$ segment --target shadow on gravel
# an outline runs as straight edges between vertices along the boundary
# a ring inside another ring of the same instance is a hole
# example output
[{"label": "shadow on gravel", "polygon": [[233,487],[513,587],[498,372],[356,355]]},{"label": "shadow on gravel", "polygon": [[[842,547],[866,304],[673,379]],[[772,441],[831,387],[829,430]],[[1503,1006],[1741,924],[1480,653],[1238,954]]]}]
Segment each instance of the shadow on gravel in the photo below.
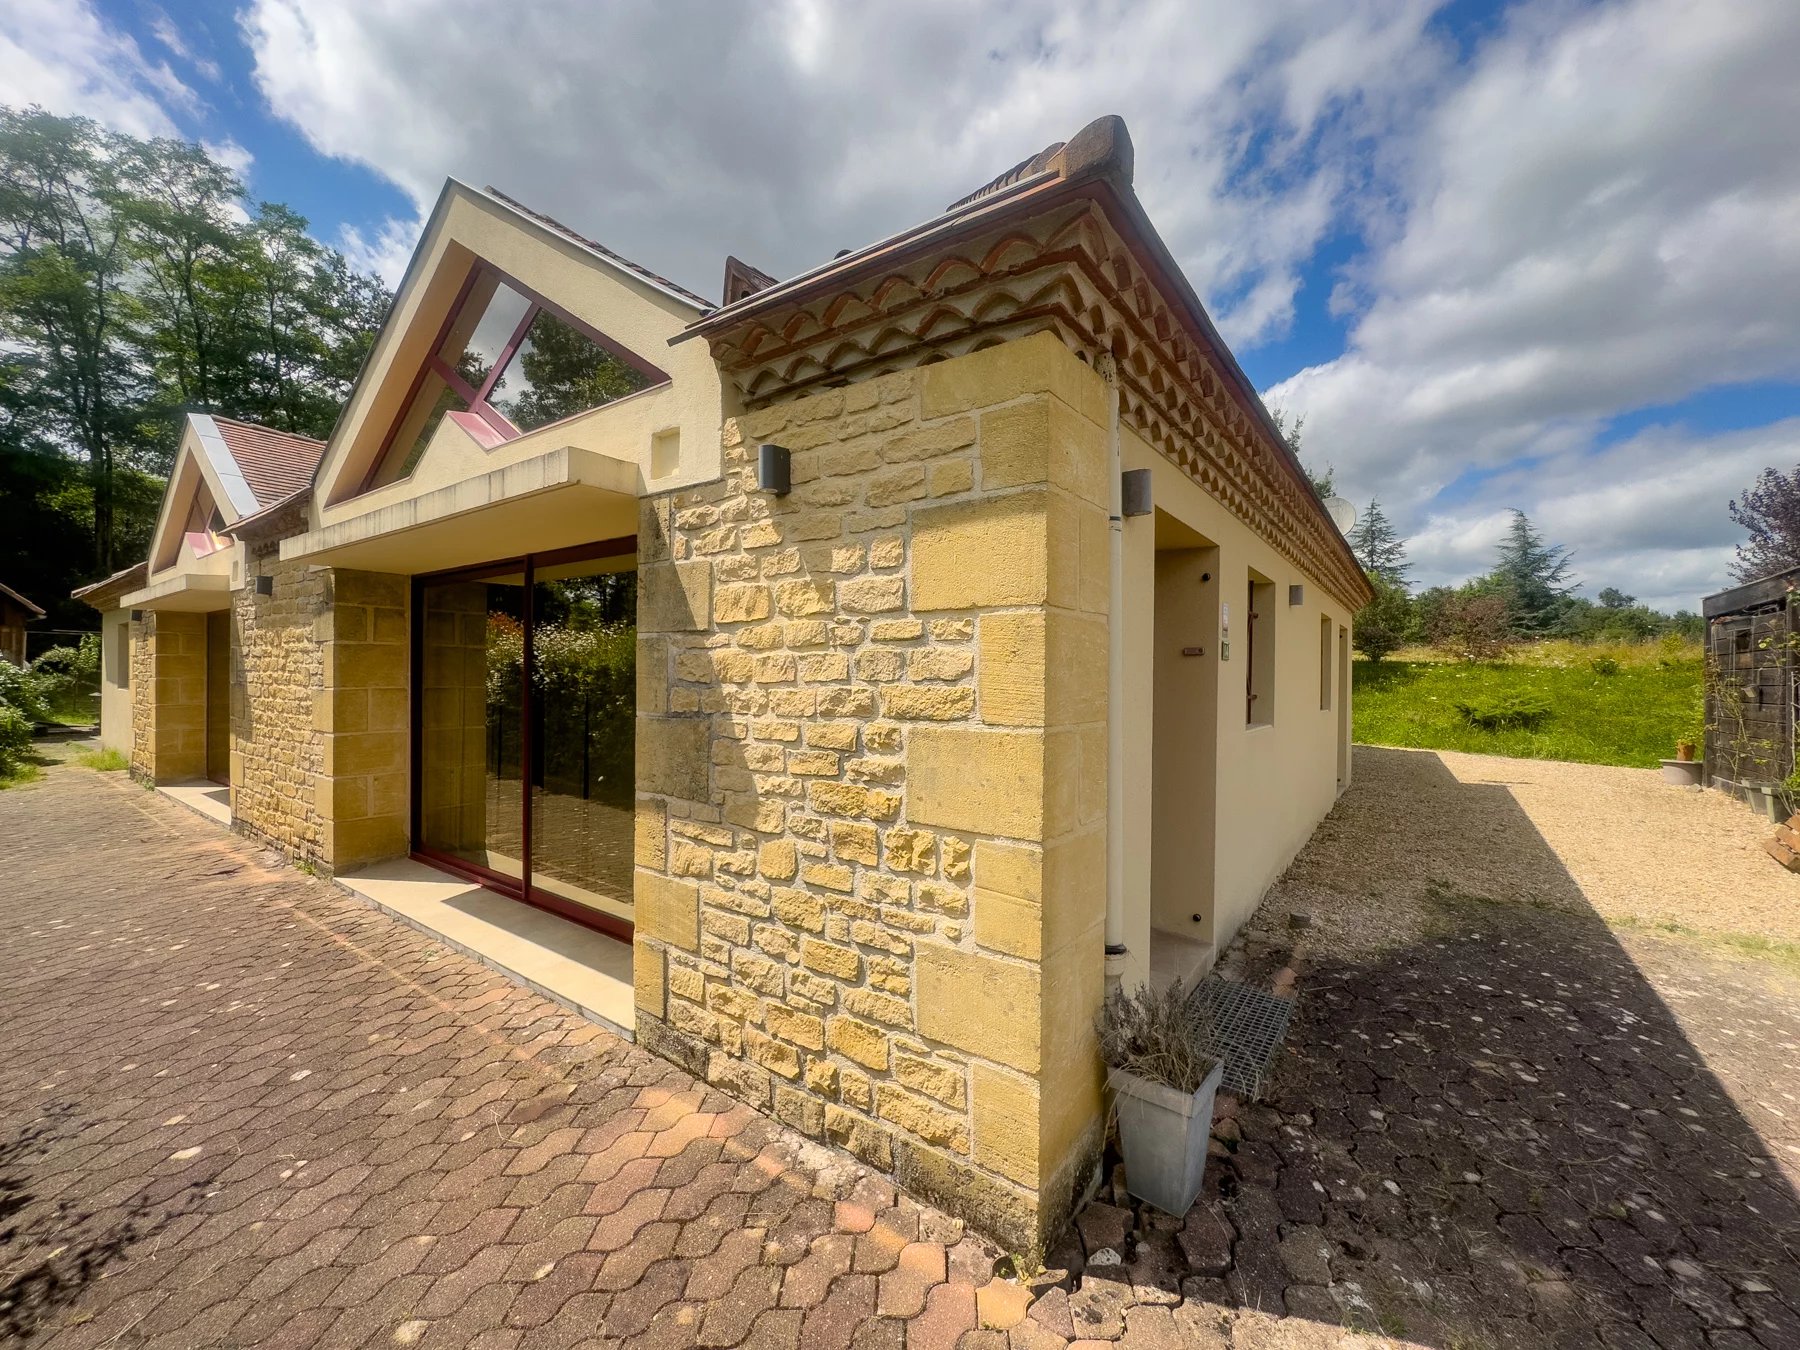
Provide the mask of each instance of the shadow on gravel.
[{"label": "shadow on gravel", "polygon": [[[1301,1002],[1264,1102],[1237,1105],[1217,1123],[1207,1196],[1183,1222],[1096,1205],[1081,1217],[1089,1256],[1128,1223],[1122,1265],[1089,1266],[1071,1298],[1079,1335],[1083,1302],[1109,1293],[1108,1308],[1203,1299],[1224,1309],[1287,1316],[1275,1344],[1303,1345],[1345,1326],[1447,1350],[1487,1347],[1800,1347],[1800,1203],[1757,1132],[1747,1123],[1665,1004],[1502,785],[1459,782],[1433,753],[1357,749],[1358,783],[1296,865],[1323,913],[1332,876],[1352,871],[1372,832],[1415,830],[1422,793],[1454,808],[1458,837],[1405,842],[1456,859],[1455,882],[1429,876],[1419,897],[1428,920],[1370,963],[1314,953],[1300,977]],[[1757,1084],[1759,1092],[1800,1094],[1800,1074],[1779,1042],[1800,1039],[1800,1026],[1743,1030],[1769,1039],[1758,1061],[1793,1082]],[[1262,1344],[1241,1321],[1233,1341],[1214,1317],[1192,1344]],[[1478,889],[1483,874],[1516,891],[1522,865],[1530,904]],[[1278,948],[1284,939],[1263,929],[1248,941]]]},{"label": "shadow on gravel", "polygon": [[[141,1190],[123,1203],[92,1211],[65,1200],[38,1196],[39,1168],[56,1150],[75,1140],[84,1126],[68,1104],[53,1104],[34,1120],[0,1138],[0,1342],[26,1341],[60,1321],[60,1315],[92,1284],[128,1255],[133,1247],[161,1231],[174,1217],[193,1208],[206,1182],[176,1181]],[[157,1191],[168,1193],[159,1204]]]}]

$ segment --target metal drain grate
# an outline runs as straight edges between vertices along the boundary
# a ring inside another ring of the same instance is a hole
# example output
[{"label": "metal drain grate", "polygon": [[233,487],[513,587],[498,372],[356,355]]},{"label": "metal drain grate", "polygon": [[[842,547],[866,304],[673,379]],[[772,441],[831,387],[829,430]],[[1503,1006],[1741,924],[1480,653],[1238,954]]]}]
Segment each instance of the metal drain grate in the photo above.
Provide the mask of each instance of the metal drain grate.
[{"label": "metal drain grate", "polygon": [[1190,1017],[1198,1035],[1210,1022],[1212,1049],[1224,1059],[1221,1089],[1249,1098],[1255,1098],[1275,1052],[1284,1037],[1294,1008],[1294,1001],[1239,983],[1209,976],[1198,984],[1189,998]]}]

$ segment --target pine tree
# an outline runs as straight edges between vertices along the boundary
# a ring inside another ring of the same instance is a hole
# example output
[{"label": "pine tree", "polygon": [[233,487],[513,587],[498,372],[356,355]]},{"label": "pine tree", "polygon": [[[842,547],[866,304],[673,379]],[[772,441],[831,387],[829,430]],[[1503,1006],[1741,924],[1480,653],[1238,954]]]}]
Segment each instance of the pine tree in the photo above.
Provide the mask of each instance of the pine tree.
[{"label": "pine tree", "polygon": [[1405,557],[1405,543],[1381,508],[1377,499],[1371,498],[1370,504],[1347,537],[1353,551],[1368,575],[1379,577],[1396,586],[1404,587],[1410,566]]},{"label": "pine tree", "polygon": [[1516,632],[1541,633],[1553,627],[1572,588],[1568,581],[1573,556],[1564,545],[1549,545],[1523,512],[1514,508],[1509,533],[1499,546],[1496,565],[1489,579],[1509,593]]}]

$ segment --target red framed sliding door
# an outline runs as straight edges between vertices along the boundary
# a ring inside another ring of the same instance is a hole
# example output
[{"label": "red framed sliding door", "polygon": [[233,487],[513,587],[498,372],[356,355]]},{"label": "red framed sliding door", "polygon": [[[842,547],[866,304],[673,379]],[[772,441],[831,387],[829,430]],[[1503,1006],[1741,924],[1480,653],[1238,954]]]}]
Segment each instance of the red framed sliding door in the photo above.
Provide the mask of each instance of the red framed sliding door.
[{"label": "red framed sliding door", "polygon": [[632,929],[635,689],[635,540],[628,538],[414,578],[413,593],[413,856],[473,879],[501,893],[629,940]]}]

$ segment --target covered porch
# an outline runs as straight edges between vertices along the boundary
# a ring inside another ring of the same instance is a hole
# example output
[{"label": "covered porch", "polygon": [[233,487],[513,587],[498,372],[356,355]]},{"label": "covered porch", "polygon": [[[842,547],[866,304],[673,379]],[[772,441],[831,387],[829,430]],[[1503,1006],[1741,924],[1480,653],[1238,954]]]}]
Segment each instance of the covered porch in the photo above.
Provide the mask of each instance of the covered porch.
[{"label": "covered porch", "polygon": [[[328,780],[320,785],[333,839],[334,877],[363,898],[630,1034],[638,467],[594,450],[562,447],[416,497],[329,521],[280,542],[281,563],[333,569],[333,634],[320,710]],[[349,604],[359,592],[379,593],[379,604],[363,617]]]}]

